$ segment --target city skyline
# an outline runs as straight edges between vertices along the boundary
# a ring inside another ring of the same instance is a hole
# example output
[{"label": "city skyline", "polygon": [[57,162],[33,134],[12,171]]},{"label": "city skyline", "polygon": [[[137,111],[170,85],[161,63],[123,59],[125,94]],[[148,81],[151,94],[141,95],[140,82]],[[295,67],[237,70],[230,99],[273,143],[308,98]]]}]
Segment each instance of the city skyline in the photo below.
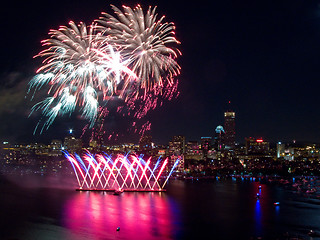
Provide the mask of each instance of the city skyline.
[{"label": "city skyline", "polygon": [[[141,5],[145,9],[150,5],[156,5],[160,15],[166,14],[166,20],[175,22],[177,38],[181,43],[182,56],[179,60],[182,69],[178,89],[180,93],[177,99],[167,101],[160,107],[148,114],[146,120],[152,122],[151,135],[160,143],[168,142],[172,136],[182,134],[189,140],[196,140],[204,136],[214,136],[215,127],[223,124],[223,114],[227,109],[230,100],[236,114],[236,142],[243,142],[246,137],[262,137],[271,142],[283,141],[288,142],[293,140],[302,141],[320,142],[318,122],[320,117],[316,110],[320,99],[316,92],[320,73],[318,66],[320,32],[318,4],[295,1],[282,1],[276,4],[250,1],[243,3],[214,1],[209,3],[201,2],[197,5],[198,9],[194,9],[194,5],[180,1],[166,2],[142,1]],[[41,48],[40,41],[46,38],[50,29],[56,29],[60,25],[66,25],[69,20],[82,21],[88,24],[102,12],[110,9],[109,2],[94,0],[88,5],[83,1],[57,2],[49,7],[43,2],[21,3],[16,0],[5,4],[2,10],[2,28],[8,37],[1,39],[4,52],[1,62],[0,111],[1,126],[0,130],[1,138],[8,138],[17,142],[26,141],[47,141],[64,136],[68,128],[73,128],[77,136],[81,135],[82,123],[77,116],[60,118],[57,123],[41,136],[32,134],[37,122],[28,116],[32,104],[25,98],[28,80],[35,74],[35,70],[39,67],[40,61],[32,58]],[[112,125],[120,121],[111,115],[108,123]],[[134,7],[135,3],[129,1],[124,4]],[[115,1],[114,4],[120,7],[120,3]]]},{"label": "city skyline", "polygon": [[11,0],[3,3],[0,10],[0,27],[2,31],[0,67],[0,172],[0,211],[3,220],[0,233],[1,239],[134,239],[203,239],[213,236],[218,239],[305,239],[320,237],[320,229],[317,223],[320,195],[320,120],[319,107],[320,1],[287,0],[271,1],[202,0],[195,2],[176,0],[107,1],[103,0],[39,0],[31,1]]}]

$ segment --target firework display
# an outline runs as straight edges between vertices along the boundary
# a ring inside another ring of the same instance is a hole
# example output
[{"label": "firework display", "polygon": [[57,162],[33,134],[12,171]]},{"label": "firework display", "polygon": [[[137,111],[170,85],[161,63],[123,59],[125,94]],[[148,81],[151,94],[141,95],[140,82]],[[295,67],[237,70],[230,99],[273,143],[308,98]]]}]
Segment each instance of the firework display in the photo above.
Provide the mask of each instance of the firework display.
[{"label": "firework display", "polygon": [[42,66],[37,70],[37,74],[29,83],[28,93],[32,93],[32,99],[41,88],[46,88],[48,96],[43,100],[34,105],[31,112],[40,111],[46,120],[41,130],[49,128],[58,115],[70,115],[77,109],[81,114],[83,118],[89,120],[89,127],[92,128],[97,118],[107,107],[107,102],[113,98],[121,99],[126,103],[130,104],[131,109],[137,99],[140,103],[136,111],[144,111],[151,108],[150,106],[144,107],[140,99],[156,99],[160,95],[166,98],[170,88],[176,89],[176,77],[180,72],[180,67],[176,61],[180,53],[178,49],[170,48],[170,45],[178,44],[174,31],[175,27],[173,23],[164,22],[164,17],[157,19],[156,8],[149,8],[145,15],[139,5],[134,9],[124,6],[123,12],[114,6],[112,6],[117,18],[104,12],[99,20],[94,21],[89,27],[82,22],[78,25],[71,21],[68,26],[62,26],[57,30],[49,30],[50,38],[41,42],[45,49],[35,56],[44,58]]},{"label": "firework display", "polygon": [[134,9],[124,6],[124,13],[113,5],[112,7],[118,18],[116,18],[107,13],[103,13],[103,15],[98,21],[98,28],[109,37],[108,42],[118,47],[121,53],[125,59],[130,59],[130,67],[136,74],[140,83],[140,87],[146,90],[151,89],[155,86],[163,86],[163,78],[172,82],[172,79],[179,74],[180,68],[175,59],[180,51],[167,47],[167,44],[174,43],[179,43],[174,36],[174,31],[175,27],[173,23],[162,23],[164,16],[157,21],[156,7],[148,9],[145,16],[142,9],[139,5]]},{"label": "firework display", "polygon": [[78,154],[72,155],[65,151],[65,155],[71,164],[73,168],[79,185],[79,189],[84,190],[112,190],[141,191],[161,191],[163,189],[178,163],[179,163],[179,159],[177,159],[165,178],[161,178],[164,171],[168,164],[168,158],[163,161],[159,158],[155,164],[151,164],[151,157],[146,162],[142,157],[138,157],[134,155],[119,155],[115,158],[105,154],[98,154],[94,155],[88,152],[81,158]]}]

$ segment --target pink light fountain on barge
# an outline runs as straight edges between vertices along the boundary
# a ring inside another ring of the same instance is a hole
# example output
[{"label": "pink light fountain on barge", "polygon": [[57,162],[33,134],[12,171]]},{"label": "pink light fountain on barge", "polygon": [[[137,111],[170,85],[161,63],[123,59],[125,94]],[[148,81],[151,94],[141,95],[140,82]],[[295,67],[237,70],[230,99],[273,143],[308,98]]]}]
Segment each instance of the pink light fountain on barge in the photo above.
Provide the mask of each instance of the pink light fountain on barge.
[{"label": "pink light fountain on barge", "polygon": [[71,154],[65,152],[66,157],[72,165],[79,187],[77,190],[82,191],[111,191],[152,192],[158,192],[165,191],[164,187],[175,169],[179,162],[179,159],[176,160],[166,177],[162,175],[166,167],[168,166],[168,158],[163,161],[160,157],[155,164],[151,162],[151,156],[146,162],[141,156],[137,157],[136,155],[122,155],[120,154],[115,157],[105,154],[92,154],[88,152],[81,157],[76,154]]}]

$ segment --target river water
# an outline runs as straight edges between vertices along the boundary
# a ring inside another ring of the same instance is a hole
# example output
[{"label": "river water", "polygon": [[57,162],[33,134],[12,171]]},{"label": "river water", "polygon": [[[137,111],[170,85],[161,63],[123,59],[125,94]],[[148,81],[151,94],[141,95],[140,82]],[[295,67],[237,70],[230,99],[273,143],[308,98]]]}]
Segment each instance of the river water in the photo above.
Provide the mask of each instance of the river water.
[{"label": "river water", "polygon": [[[0,239],[42,240],[65,239],[69,240],[94,239],[104,240],[109,239],[139,239],[144,240],[171,239],[288,239],[284,234],[289,233],[289,239],[297,238],[306,239],[318,239],[309,237],[307,233],[311,229],[320,233],[320,201],[304,196],[299,195],[290,190],[278,185],[261,183],[249,181],[235,181],[229,180],[209,182],[186,182],[177,180],[170,182],[165,193],[133,193],[125,192],[120,195],[98,192],[80,192],[67,188],[37,187],[27,188],[3,179],[0,183]],[[261,194],[259,200],[255,197],[257,193]],[[274,206],[274,202],[280,202],[280,206]]]}]

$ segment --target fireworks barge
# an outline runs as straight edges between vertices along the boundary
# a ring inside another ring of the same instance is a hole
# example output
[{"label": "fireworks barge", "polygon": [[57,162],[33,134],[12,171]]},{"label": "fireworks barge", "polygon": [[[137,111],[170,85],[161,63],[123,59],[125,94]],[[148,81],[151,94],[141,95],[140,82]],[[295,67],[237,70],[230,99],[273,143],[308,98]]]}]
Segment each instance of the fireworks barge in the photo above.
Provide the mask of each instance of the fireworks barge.
[{"label": "fireworks barge", "polygon": [[[166,189],[124,189],[121,191],[126,192],[166,192]],[[119,190],[113,189],[88,189],[82,188],[84,189],[77,188],[76,191],[83,191],[100,192],[115,192]]]},{"label": "fireworks barge", "polygon": [[169,179],[180,160],[179,157],[174,163],[169,172],[166,176],[161,176],[168,163],[168,157],[163,162],[161,158],[151,164],[151,156],[146,162],[141,156],[131,155],[123,155],[119,154],[114,158],[111,156],[104,154],[92,154],[88,152],[81,157],[76,154],[72,155],[65,151],[65,155],[71,164],[74,170],[74,174],[78,183],[77,191],[89,191],[114,192],[115,195],[124,192],[165,192],[164,188]]}]

